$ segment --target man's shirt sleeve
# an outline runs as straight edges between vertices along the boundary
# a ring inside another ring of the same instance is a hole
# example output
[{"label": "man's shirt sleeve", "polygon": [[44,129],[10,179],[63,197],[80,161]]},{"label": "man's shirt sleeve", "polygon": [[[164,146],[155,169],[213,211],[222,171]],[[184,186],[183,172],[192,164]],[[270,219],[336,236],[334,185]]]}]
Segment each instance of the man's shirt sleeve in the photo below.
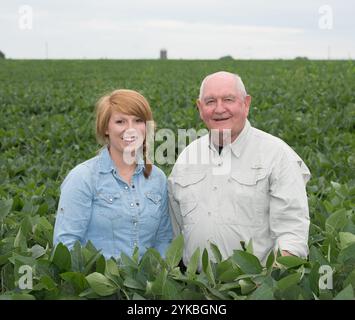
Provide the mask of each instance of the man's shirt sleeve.
[{"label": "man's shirt sleeve", "polygon": [[168,180],[168,187],[169,207],[169,212],[173,229],[174,235],[175,236],[176,236],[181,233],[182,229],[182,221],[180,207],[178,203],[174,197],[174,176],[171,174]]},{"label": "man's shirt sleeve", "polygon": [[306,184],[310,177],[310,173],[307,167],[304,163],[292,149],[284,149],[279,160],[274,167],[271,175],[270,188],[270,229],[272,237],[275,239],[277,248],[281,250],[286,250],[295,255],[302,257],[307,257],[308,253],[309,214],[308,202],[306,191]]}]

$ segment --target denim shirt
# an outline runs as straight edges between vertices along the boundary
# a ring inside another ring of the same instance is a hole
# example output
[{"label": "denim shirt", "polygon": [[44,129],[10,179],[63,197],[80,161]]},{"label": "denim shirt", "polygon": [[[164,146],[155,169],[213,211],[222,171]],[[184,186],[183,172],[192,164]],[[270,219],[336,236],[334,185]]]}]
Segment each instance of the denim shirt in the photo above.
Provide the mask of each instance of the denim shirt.
[{"label": "denim shirt", "polygon": [[100,249],[105,258],[118,258],[123,251],[126,255],[132,256],[135,247],[138,246],[140,258],[148,248],[152,247],[158,250],[163,257],[172,237],[172,229],[168,209],[167,182],[165,174],[160,169],[153,165],[152,171],[148,179],[143,176],[144,164],[138,164],[132,178],[131,185],[127,184],[120,176],[118,171],[111,158],[107,146],[97,156],[78,165],[68,174],[61,186],[61,191],[54,231],[54,245],[61,242],[71,249],[77,240],[84,246],[89,239],[96,248]]}]

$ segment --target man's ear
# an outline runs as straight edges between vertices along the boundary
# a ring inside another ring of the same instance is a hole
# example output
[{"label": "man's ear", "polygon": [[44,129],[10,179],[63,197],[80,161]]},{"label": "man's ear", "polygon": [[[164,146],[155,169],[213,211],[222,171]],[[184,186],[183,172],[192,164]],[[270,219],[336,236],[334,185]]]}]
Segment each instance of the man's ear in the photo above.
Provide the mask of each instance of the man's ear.
[{"label": "man's ear", "polygon": [[251,103],[251,97],[250,95],[246,95],[244,102],[246,110],[247,116],[249,113],[249,111]]},{"label": "man's ear", "polygon": [[200,115],[201,120],[202,118],[202,104],[200,99],[197,99],[196,101],[196,105]]},{"label": "man's ear", "polygon": [[201,101],[198,99],[196,99],[196,105],[198,109],[199,111],[201,106]]}]

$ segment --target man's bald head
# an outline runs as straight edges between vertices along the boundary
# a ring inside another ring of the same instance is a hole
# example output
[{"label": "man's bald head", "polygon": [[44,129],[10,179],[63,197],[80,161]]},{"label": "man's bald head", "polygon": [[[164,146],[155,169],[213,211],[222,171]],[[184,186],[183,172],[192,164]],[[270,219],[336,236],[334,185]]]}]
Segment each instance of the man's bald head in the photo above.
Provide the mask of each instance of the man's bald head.
[{"label": "man's bald head", "polygon": [[206,83],[210,81],[211,80],[216,80],[221,79],[225,80],[229,78],[233,81],[235,81],[236,88],[238,92],[242,95],[243,98],[245,98],[247,94],[245,87],[239,75],[235,74],[225,71],[220,71],[206,76],[203,80],[201,84],[199,95],[199,99],[201,100],[203,96],[204,86],[205,88]]}]

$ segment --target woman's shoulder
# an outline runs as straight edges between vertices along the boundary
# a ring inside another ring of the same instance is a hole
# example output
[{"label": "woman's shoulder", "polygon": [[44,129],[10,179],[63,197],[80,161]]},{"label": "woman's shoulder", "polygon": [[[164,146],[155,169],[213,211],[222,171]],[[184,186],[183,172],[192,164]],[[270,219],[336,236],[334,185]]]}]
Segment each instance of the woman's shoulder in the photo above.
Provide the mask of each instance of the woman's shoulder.
[{"label": "woman's shoulder", "polygon": [[90,182],[97,171],[98,163],[98,156],[89,159],[83,162],[78,164],[73,168],[70,170],[65,179],[63,182],[63,184],[69,180],[74,180],[79,183],[80,182]]},{"label": "woman's shoulder", "polygon": [[153,164],[151,173],[149,177],[147,187],[155,192],[160,194],[160,195],[164,197],[168,195],[166,193],[167,191],[167,179],[166,175],[163,170],[158,167],[154,165]]},{"label": "woman's shoulder", "polygon": [[150,177],[154,179],[158,179],[161,180],[166,181],[167,179],[166,175],[163,170],[158,167],[154,165],[152,165],[152,169]]}]

